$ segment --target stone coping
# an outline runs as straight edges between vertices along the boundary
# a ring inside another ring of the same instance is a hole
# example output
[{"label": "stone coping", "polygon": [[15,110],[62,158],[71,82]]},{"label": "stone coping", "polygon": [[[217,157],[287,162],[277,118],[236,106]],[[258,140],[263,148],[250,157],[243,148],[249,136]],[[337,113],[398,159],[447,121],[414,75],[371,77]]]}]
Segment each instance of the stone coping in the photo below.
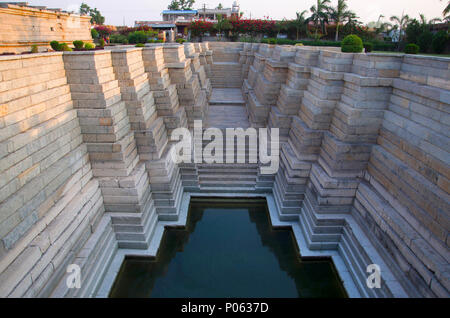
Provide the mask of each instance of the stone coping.
[{"label": "stone coping", "polygon": [[39,7],[39,6],[18,5],[14,3],[10,3],[6,2],[7,3],[0,3],[0,9],[8,9],[13,10],[28,11],[32,14],[41,13],[56,15],[70,16],[74,16],[90,20],[92,18],[88,15],[81,15],[76,13],[64,11],[63,9],[56,9],[48,8],[44,6]]},{"label": "stone coping", "polygon": [[24,54],[6,55],[0,55],[0,61],[9,61],[27,59],[43,57],[54,56],[62,56],[64,52],[45,52],[43,53]]}]

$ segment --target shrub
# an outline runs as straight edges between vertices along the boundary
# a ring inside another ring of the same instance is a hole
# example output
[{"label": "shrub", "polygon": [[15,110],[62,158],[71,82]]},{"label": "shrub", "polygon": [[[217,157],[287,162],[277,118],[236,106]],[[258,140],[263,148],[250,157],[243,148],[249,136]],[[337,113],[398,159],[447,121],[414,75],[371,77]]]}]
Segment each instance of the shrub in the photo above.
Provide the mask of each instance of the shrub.
[{"label": "shrub", "polygon": [[77,41],[73,41],[73,44],[76,49],[82,49],[84,46],[84,42],[79,40],[75,40]]},{"label": "shrub", "polygon": [[99,39],[99,47],[104,47],[105,45],[105,40],[103,39]]},{"label": "shrub", "polygon": [[129,44],[129,42],[127,38],[123,39],[121,43],[125,45],[128,44]]},{"label": "shrub", "polygon": [[160,39],[158,40],[156,40],[155,43],[164,43],[164,40]]},{"label": "shrub", "polygon": [[59,43],[58,51],[72,51],[72,50],[68,45],[67,43],[61,43],[60,45]]},{"label": "shrub", "polygon": [[433,38],[433,34],[428,30],[426,30],[418,37],[417,42],[418,46],[419,45],[421,52],[425,53],[429,51],[432,45]]},{"label": "shrub", "polygon": [[138,48],[145,47],[145,44],[141,43],[139,43],[134,46],[136,47],[140,47]]},{"label": "shrub", "polygon": [[295,46],[304,46],[304,44],[300,43],[296,43]]},{"label": "shrub", "polygon": [[349,53],[361,53],[363,50],[363,43],[361,39],[361,38],[356,35],[348,35],[348,36],[344,38],[341,45],[342,51],[342,52]]},{"label": "shrub", "polygon": [[376,51],[394,51],[396,48],[395,44],[391,42],[381,41],[373,41],[371,42],[373,45],[373,50]]},{"label": "shrub", "polygon": [[144,44],[148,42],[149,35],[144,31],[137,31],[130,33],[128,36],[128,42],[134,44],[142,43]]},{"label": "shrub", "polygon": [[413,43],[409,43],[411,44],[407,44],[404,50],[405,53],[408,54],[417,54],[419,52],[420,48],[419,46]]},{"label": "shrub", "polygon": [[298,42],[301,43],[306,46],[316,46],[335,47],[341,47],[341,42],[331,41],[323,41],[317,40],[319,41],[311,40],[305,40],[305,41]]},{"label": "shrub", "polygon": [[373,50],[374,45],[370,42],[365,42],[364,45],[365,52],[368,53],[372,52]]},{"label": "shrub", "polygon": [[176,38],[176,42],[180,44],[187,42],[186,41],[186,40],[182,38],[178,38],[177,40]]},{"label": "shrub", "polygon": [[58,41],[51,41],[50,44],[51,48],[55,51],[58,51],[59,49],[59,48],[60,45]]},{"label": "shrub", "polygon": [[112,34],[110,37],[110,42],[113,43],[123,43],[125,39],[126,40],[128,41],[126,36],[121,34]]},{"label": "shrub", "polygon": [[85,49],[89,50],[93,50],[95,48],[95,44],[91,43],[86,43],[85,45]]},{"label": "shrub", "polygon": [[446,32],[444,31],[440,31],[433,36],[432,45],[433,51],[438,54],[439,54],[443,53],[445,49],[447,44],[448,36]]},{"label": "shrub", "polygon": [[37,45],[32,45],[31,48],[31,53],[39,53],[39,50]]},{"label": "shrub", "polygon": [[91,35],[93,39],[95,39],[99,38],[99,34],[97,30],[95,29],[91,29]]}]

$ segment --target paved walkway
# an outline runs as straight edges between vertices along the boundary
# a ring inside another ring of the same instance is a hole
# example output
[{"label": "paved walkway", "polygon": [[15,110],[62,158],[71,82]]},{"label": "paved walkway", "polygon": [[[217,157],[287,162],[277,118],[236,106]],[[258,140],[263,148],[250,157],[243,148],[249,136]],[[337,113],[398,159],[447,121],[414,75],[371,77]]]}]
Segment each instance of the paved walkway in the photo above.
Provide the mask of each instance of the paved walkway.
[{"label": "paved walkway", "polygon": [[243,97],[240,89],[221,89],[215,88],[212,93],[209,110],[208,117],[206,121],[206,127],[211,127],[223,129],[228,128],[238,128],[240,127],[245,129],[250,127]]}]

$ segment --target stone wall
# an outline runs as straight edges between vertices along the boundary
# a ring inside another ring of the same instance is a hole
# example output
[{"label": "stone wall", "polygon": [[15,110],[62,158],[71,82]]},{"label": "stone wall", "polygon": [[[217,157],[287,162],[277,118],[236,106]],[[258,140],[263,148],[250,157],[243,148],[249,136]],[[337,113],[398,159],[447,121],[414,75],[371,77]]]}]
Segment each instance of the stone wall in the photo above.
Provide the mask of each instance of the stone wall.
[{"label": "stone wall", "polygon": [[[148,249],[158,220],[177,220],[183,191],[180,169],[172,160],[170,151],[172,144],[168,139],[167,124],[172,129],[187,126],[185,107],[179,105],[186,100],[176,93],[187,94],[195,79],[196,90],[192,97],[203,95],[203,104],[194,100],[191,105],[207,105],[207,86],[201,91],[199,76],[191,77],[190,59],[185,59],[183,45],[170,46],[180,51],[182,56],[163,54],[164,46],[101,51],[53,53],[0,57],[0,296],[87,297],[94,295],[105,272],[118,248]],[[70,289],[65,285],[68,264],[80,265],[83,289]],[[168,72],[172,68],[184,63],[189,67],[181,74]],[[203,77],[204,71],[199,62],[195,68]],[[176,83],[171,85],[170,74]]]},{"label": "stone wall", "polygon": [[91,25],[89,16],[82,16],[61,11],[62,10],[51,10],[44,7],[36,7],[22,6],[11,4],[0,4],[0,54],[6,52],[18,53],[32,50],[31,45],[37,45],[40,51],[45,51],[50,48],[49,43],[54,40],[72,45],[72,41],[81,40],[87,42],[92,42],[90,30]]},{"label": "stone wall", "polygon": [[[450,190],[448,181],[449,165],[449,97],[450,63],[448,59],[405,55],[359,54],[346,54],[325,48],[296,48],[295,58],[287,64],[287,78],[278,77],[279,82],[269,84],[271,78],[277,78],[274,66],[280,55],[286,48],[246,43],[241,56],[244,78],[243,91],[246,97],[250,121],[254,127],[269,126],[281,128],[280,135],[286,138],[282,146],[280,170],[276,177],[274,196],[283,220],[295,219],[298,213],[310,249],[335,249],[345,256],[353,277],[363,276],[366,266],[375,259],[382,259],[393,274],[384,283],[389,287],[378,295],[396,295],[402,289],[411,296],[449,296],[449,268]],[[361,232],[374,248],[367,248],[354,237],[354,232]],[[363,295],[377,295],[362,284],[357,287]],[[397,287],[389,286],[389,281],[398,283]]]},{"label": "stone wall", "polygon": [[[104,206],[98,180],[94,178],[87,146],[83,140],[82,129],[68,83],[62,53],[48,53],[21,57],[0,57],[0,107],[1,111],[0,124],[0,194],[0,296],[50,296],[56,283],[65,273],[68,262],[79,264],[84,270],[95,272],[91,264],[93,259],[101,259],[114,250],[114,242],[109,219],[104,218]],[[84,248],[84,253],[75,257]]]}]

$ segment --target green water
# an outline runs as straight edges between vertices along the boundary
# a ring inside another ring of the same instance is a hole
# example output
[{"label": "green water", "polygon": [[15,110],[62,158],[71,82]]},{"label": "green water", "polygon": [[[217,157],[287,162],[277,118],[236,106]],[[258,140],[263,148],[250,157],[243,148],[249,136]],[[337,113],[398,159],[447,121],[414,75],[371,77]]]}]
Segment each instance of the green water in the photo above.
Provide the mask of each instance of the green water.
[{"label": "green water", "polygon": [[330,260],[300,260],[293,233],[287,229],[272,229],[265,201],[248,200],[237,202],[222,201],[218,202],[211,200],[192,200],[186,228],[166,228],[157,257],[152,259],[125,259],[109,297],[170,298],[224,298],[228,297],[253,298],[346,297],[345,292]]}]

